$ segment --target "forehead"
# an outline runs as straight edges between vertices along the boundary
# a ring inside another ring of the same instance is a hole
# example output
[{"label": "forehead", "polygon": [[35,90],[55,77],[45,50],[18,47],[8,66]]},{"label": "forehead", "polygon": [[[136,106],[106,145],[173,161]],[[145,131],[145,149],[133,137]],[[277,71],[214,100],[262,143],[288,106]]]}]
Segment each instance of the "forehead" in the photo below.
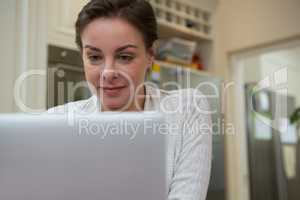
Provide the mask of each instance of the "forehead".
[{"label": "forehead", "polygon": [[144,43],[142,35],[138,29],[125,20],[115,17],[113,18],[99,18],[94,20],[87,25],[83,31],[81,37],[83,45],[91,45],[95,46],[99,48],[110,49],[114,49],[119,47],[123,45],[132,44],[140,47],[144,46]]}]

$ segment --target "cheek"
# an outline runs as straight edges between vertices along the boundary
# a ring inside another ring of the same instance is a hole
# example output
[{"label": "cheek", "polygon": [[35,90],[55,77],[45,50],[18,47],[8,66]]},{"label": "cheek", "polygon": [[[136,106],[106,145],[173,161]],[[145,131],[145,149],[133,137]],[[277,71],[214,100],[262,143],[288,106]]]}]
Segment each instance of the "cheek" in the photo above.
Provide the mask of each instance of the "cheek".
[{"label": "cheek", "polygon": [[146,65],[143,61],[142,63],[138,63],[134,65],[129,68],[128,67],[127,73],[132,79],[132,80],[135,84],[135,85],[143,83],[144,81],[146,69]]},{"label": "cheek", "polygon": [[98,67],[88,66],[90,65],[85,65],[84,69],[85,73],[85,76],[88,82],[89,81],[91,83],[95,86],[99,85],[98,84],[99,76],[100,76],[99,69]]}]

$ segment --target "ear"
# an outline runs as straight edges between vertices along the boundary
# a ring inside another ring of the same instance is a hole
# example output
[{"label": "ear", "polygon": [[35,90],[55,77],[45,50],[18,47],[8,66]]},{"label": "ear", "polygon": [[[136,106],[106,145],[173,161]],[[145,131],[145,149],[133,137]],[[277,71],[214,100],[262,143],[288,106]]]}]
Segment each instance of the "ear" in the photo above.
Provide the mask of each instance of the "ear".
[{"label": "ear", "polygon": [[151,68],[155,59],[156,51],[156,43],[155,41],[151,47],[147,49],[148,61],[148,66],[146,67]]}]

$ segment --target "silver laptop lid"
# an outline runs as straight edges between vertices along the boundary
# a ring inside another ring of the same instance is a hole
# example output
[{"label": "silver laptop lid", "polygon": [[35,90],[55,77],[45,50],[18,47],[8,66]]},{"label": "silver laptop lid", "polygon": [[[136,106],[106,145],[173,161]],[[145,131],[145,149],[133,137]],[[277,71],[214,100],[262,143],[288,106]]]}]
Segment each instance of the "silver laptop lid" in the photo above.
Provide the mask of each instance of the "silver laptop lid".
[{"label": "silver laptop lid", "polygon": [[154,200],[165,200],[167,196],[166,185],[166,139],[161,127],[163,116],[157,113],[127,113],[117,114],[107,113],[95,115],[70,117],[63,115],[41,115],[37,116],[23,115],[0,115],[0,199],[11,200],[80,200],[84,199],[89,200],[103,199],[108,200],[115,200],[119,199],[126,200]]}]

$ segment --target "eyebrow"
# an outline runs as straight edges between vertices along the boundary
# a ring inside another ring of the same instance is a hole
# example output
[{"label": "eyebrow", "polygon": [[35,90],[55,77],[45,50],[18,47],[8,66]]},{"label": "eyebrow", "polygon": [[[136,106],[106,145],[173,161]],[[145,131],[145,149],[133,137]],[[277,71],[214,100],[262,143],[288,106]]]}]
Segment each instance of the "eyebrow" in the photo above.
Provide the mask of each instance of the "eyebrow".
[{"label": "eyebrow", "polygon": [[[138,48],[138,46],[130,44],[117,48],[117,50],[115,51],[119,52],[125,49],[130,48]],[[94,47],[90,45],[85,45],[84,48],[88,48],[94,51],[101,52],[103,52],[98,48]]]}]

